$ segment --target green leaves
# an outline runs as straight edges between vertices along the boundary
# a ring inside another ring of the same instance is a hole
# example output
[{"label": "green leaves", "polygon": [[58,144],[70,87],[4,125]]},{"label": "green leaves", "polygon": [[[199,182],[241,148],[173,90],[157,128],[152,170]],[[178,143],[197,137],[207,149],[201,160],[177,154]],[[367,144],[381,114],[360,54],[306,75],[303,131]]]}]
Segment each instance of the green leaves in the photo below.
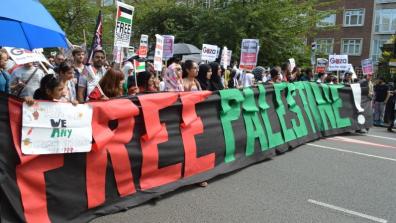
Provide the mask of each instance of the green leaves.
[{"label": "green leaves", "polygon": [[[259,65],[270,65],[281,64],[291,57],[295,58],[299,64],[309,64],[309,49],[304,41],[314,32],[317,21],[331,12],[321,11],[315,9],[323,4],[315,0],[307,0],[303,1],[291,0],[224,1],[219,1],[210,8],[204,8],[202,2],[197,1],[191,6],[191,1],[159,0],[126,0],[125,2],[135,7],[133,34],[131,45],[138,46],[141,34],[146,34],[150,36],[149,44],[153,46],[155,39],[155,34],[170,34],[175,35],[175,41],[190,43],[200,47],[204,43],[215,44],[220,47],[226,46],[233,51],[233,60],[239,61],[240,51],[240,45],[243,38],[255,38],[260,39]],[[95,24],[95,20],[100,7],[88,0],[67,0],[63,1],[51,0],[42,0],[42,2],[52,14],[66,32],[71,42],[77,44],[83,43],[83,29],[86,30],[88,44],[90,44]],[[102,7],[104,16],[104,45],[112,47],[116,10],[114,6]]]}]

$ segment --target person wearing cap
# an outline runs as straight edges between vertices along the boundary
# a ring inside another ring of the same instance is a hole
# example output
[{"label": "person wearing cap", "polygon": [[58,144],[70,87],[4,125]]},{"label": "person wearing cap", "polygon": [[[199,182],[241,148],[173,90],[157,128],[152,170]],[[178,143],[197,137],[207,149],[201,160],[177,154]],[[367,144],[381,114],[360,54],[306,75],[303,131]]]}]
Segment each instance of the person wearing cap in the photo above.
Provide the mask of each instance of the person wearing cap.
[{"label": "person wearing cap", "polygon": [[345,74],[343,82],[344,84],[348,84],[348,85],[352,84],[352,73],[349,72],[345,73]]}]

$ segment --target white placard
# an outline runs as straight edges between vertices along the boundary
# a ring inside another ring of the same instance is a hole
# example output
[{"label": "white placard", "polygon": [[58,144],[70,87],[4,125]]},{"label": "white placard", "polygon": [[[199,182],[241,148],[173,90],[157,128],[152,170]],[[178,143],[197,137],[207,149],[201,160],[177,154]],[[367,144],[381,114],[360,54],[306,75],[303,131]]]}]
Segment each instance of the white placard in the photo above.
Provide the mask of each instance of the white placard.
[{"label": "white placard", "polygon": [[348,70],[349,66],[348,63],[348,55],[329,55],[328,68],[329,71],[343,71]]},{"label": "white placard", "polygon": [[154,58],[154,66],[155,70],[161,72],[162,70],[163,62],[162,64],[163,52],[164,40],[163,36],[156,34],[156,44]]},{"label": "white placard", "polygon": [[223,47],[222,54],[221,58],[220,65],[222,65],[225,70],[230,64],[231,57],[230,52],[227,47]]},{"label": "white placard", "polygon": [[92,120],[92,110],[91,106],[87,104],[74,106],[68,103],[36,102],[34,105],[30,106],[23,102],[22,132],[21,137],[21,146],[23,154],[50,154],[69,153],[88,152],[91,150],[92,138],[92,128],[91,124]]},{"label": "white placard", "polygon": [[289,60],[290,66],[290,71],[291,73],[296,66],[296,63],[294,58],[290,58]]},{"label": "white placard", "polygon": [[2,47],[6,49],[9,55],[15,63],[19,65],[28,63],[33,62],[44,62],[49,63],[44,55],[38,51],[32,51],[20,48],[6,47]]},{"label": "white placard", "polygon": [[215,61],[217,57],[218,49],[219,48],[215,45],[203,44],[202,49],[201,55],[201,59],[204,60],[211,62]]},{"label": "white placard", "polygon": [[121,2],[117,1],[117,5],[116,24],[115,29],[114,46],[123,47],[129,47],[132,33],[132,25],[133,21],[134,7]]}]

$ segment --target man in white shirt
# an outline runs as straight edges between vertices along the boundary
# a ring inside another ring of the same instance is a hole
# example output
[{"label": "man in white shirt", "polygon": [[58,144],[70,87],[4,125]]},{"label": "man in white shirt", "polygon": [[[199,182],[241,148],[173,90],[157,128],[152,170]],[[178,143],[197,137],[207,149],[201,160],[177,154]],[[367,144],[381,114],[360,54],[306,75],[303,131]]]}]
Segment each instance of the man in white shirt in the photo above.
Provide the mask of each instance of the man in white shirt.
[{"label": "man in white shirt", "polygon": [[85,67],[83,72],[80,77],[78,83],[78,89],[77,98],[80,103],[81,103],[85,102],[88,98],[89,95],[99,83],[99,82],[104,75],[105,75],[106,71],[104,64],[106,60],[105,52],[102,50],[94,50],[92,59],[93,65],[89,65]]},{"label": "man in white shirt", "polygon": [[11,86],[15,86],[16,84],[24,82],[25,86],[19,96],[19,97],[23,98],[28,96],[33,97],[34,93],[40,86],[40,82],[41,80],[45,75],[43,71],[37,67],[33,66],[33,63],[27,63],[20,67],[19,67],[13,71],[11,79]]}]

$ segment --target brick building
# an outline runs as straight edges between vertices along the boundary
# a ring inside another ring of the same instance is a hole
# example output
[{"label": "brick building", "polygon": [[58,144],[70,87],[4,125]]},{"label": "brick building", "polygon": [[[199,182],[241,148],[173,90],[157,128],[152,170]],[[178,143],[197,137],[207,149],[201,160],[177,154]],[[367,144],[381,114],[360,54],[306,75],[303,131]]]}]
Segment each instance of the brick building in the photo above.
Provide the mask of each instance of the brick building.
[{"label": "brick building", "polygon": [[[332,4],[325,7],[319,8],[319,10],[336,10],[336,13],[329,15],[317,24],[317,28],[322,29],[311,40],[317,42],[317,55],[326,56],[329,54],[345,54],[349,55],[349,62],[356,68],[360,68],[362,59],[372,58],[376,64],[381,55],[381,47],[396,31],[396,0],[337,0],[335,4]],[[321,0],[321,2],[328,2],[328,0]]]},{"label": "brick building", "polygon": [[[319,31],[315,37],[311,39],[317,43],[317,55],[326,56],[330,54],[344,54],[349,55],[349,62],[354,66],[360,66],[361,60],[366,59],[370,57],[371,33],[373,22],[373,16],[374,0],[338,0],[336,3],[319,9],[324,11],[329,10],[336,10],[336,13],[329,15],[317,24],[317,28],[327,30],[325,31]],[[322,0],[323,3],[327,1]]]}]

